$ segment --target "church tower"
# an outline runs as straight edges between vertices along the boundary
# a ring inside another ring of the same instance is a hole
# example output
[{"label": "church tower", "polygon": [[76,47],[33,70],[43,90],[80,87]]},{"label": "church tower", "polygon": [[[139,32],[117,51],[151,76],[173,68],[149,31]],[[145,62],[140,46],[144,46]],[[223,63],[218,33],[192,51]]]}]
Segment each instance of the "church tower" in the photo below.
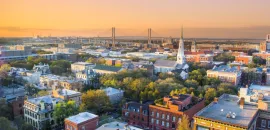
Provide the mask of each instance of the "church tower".
[{"label": "church tower", "polygon": [[196,52],[196,41],[194,40],[191,45],[191,52]]},{"label": "church tower", "polygon": [[179,46],[177,56],[177,62],[178,64],[182,64],[186,63],[186,61],[184,53],[184,45],[183,32],[183,28],[182,26],[181,33],[181,37],[179,41]]}]

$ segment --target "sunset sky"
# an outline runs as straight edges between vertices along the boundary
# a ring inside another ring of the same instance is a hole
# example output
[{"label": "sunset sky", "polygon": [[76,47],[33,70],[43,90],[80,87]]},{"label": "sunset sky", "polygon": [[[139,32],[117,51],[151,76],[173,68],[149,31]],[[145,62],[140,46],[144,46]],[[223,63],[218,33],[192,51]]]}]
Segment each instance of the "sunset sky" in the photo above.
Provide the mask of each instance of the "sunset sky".
[{"label": "sunset sky", "polygon": [[109,36],[111,27],[116,27],[116,35],[136,35],[147,35],[147,28],[152,28],[154,32],[153,34],[158,36],[179,36],[181,25],[185,27],[185,37],[202,37],[225,38],[264,38],[267,33],[270,33],[270,0],[1,0],[0,5],[0,37],[19,37],[37,35],[47,36],[50,34],[54,36]]}]

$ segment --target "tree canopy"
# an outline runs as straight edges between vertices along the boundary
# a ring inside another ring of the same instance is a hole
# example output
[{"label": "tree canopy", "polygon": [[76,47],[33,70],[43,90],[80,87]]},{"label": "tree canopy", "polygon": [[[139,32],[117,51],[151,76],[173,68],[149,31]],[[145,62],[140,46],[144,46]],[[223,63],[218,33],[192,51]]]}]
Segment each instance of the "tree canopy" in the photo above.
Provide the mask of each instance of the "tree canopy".
[{"label": "tree canopy", "polygon": [[100,114],[107,110],[109,110],[111,108],[111,104],[109,98],[106,94],[105,91],[101,90],[89,90],[85,93],[83,93],[82,98],[82,103],[80,107],[80,111],[85,111],[87,110]]},{"label": "tree canopy", "polygon": [[57,104],[56,105],[55,110],[54,108],[53,116],[57,123],[58,124],[63,125],[64,123],[63,124],[64,119],[68,117],[79,113],[78,108],[76,105],[75,101],[69,101],[65,102],[61,102]]}]

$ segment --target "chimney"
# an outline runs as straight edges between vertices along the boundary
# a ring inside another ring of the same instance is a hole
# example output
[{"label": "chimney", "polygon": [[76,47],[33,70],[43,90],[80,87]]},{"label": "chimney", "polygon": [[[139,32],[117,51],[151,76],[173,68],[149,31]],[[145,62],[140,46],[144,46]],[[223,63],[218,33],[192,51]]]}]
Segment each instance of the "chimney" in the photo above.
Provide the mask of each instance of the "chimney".
[{"label": "chimney", "polygon": [[241,68],[239,64],[237,67],[238,71],[240,71],[240,67]]},{"label": "chimney", "polygon": [[268,104],[262,101],[263,100],[258,100],[258,109],[262,110],[266,110],[267,112],[268,108]]},{"label": "chimney", "polygon": [[219,98],[215,97],[214,100],[215,103],[218,103]]},{"label": "chimney", "polygon": [[244,107],[245,102],[245,98],[243,97],[242,96],[239,102],[239,105],[242,110]]}]

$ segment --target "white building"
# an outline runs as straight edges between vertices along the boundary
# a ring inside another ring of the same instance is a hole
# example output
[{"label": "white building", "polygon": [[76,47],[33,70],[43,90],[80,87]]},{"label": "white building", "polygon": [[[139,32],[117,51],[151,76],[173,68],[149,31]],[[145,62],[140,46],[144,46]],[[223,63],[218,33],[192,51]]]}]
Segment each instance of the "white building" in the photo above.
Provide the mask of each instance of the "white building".
[{"label": "white building", "polygon": [[78,62],[71,64],[71,71],[74,72],[80,72],[84,71],[88,68],[94,68],[95,64],[86,62]]},{"label": "white building", "polygon": [[126,56],[127,58],[132,57],[137,57],[143,59],[149,60],[150,59],[167,59],[168,55],[166,54],[152,53],[138,52],[128,52],[130,53],[126,53]]},{"label": "white building", "polygon": [[240,67],[235,66],[231,67],[227,65],[222,65],[218,67],[215,66],[212,70],[207,70],[207,77],[217,78],[223,82],[232,83],[234,85],[238,85],[240,81],[242,72],[241,73]]},{"label": "white building", "polygon": [[124,91],[119,89],[111,88],[113,87],[109,87],[104,89],[103,89],[108,97],[109,97],[111,103],[114,104],[118,102],[120,102],[123,97]]},{"label": "white building", "polygon": [[186,79],[188,76],[188,69],[189,67],[186,61],[184,53],[184,46],[183,33],[182,31],[182,35],[179,41],[179,46],[177,56],[177,61],[163,60],[157,60],[154,65],[154,72],[157,73],[165,73],[178,72],[182,78],[182,79]]},{"label": "white building", "polygon": [[77,72],[76,75],[76,79],[79,79],[84,81],[84,84],[88,84],[86,85],[92,84],[94,79],[97,75],[94,71],[93,69],[88,69],[88,68],[83,72]]},{"label": "white building", "polygon": [[239,97],[241,97],[245,98],[245,102],[252,104],[258,104],[260,106],[264,106],[261,108],[264,108],[266,110],[270,110],[270,86],[254,85],[252,85],[248,88],[240,88],[239,95]]},{"label": "white building", "polygon": [[62,99],[58,98],[54,98],[49,95],[45,96],[25,100],[24,105],[24,119],[27,123],[32,125],[35,129],[40,130],[46,125],[46,122],[49,122],[53,128],[56,125],[56,121],[54,121],[53,116],[53,111],[57,103],[62,101]]},{"label": "white building", "polygon": [[79,106],[81,103],[81,98],[82,94],[79,92],[71,90],[65,89],[56,89],[58,90],[53,90],[52,93],[53,96],[57,98],[60,98],[66,101],[75,101],[77,107],[79,107]]}]

